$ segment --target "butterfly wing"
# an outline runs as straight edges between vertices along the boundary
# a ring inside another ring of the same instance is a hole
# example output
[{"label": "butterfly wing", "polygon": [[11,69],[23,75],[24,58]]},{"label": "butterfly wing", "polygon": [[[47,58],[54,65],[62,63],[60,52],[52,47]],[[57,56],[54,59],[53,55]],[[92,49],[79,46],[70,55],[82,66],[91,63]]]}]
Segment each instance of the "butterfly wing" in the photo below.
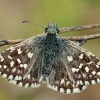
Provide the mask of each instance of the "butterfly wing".
[{"label": "butterfly wing", "polygon": [[[53,68],[50,76],[49,76],[47,84],[47,87],[56,91],[59,91],[61,93],[65,93],[69,94],[74,93],[79,93],[87,88],[87,86],[83,85],[78,85],[73,83],[70,79],[68,75],[68,73],[65,67],[63,66],[56,66],[54,67],[53,65],[54,70]],[[59,67],[61,68],[59,69],[54,69],[58,67]]]},{"label": "butterfly wing", "polygon": [[[80,85],[90,85],[95,84],[100,82],[100,60],[94,55],[90,52],[84,49],[79,46],[78,46],[75,44],[70,42],[69,47],[68,47],[71,51],[72,49],[72,54],[69,55],[71,56],[67,56],[67,60],[69,61],[68,65],[71,69],[73,79],[75,80],[75,84]],[[71,59],[71,60],[69,59],[70,57]]]},{"label": "butterfly wing", "polygon": [[[40,70],[40,68],[38,67],[40,63],[38,65],[39,59],[40,61],[39,56],[38,48],[39,46],[39,41],[41,41],[41,37],[37,36],[38,37],[33,37],[26,40],[7,49],[2,53],[0,55],[0,73],[3,78],[7,78],[9,82],[17,85],[21,87],[23,86],[24,87],[38,87],[40,85],[38,80],[39,76],[38,70],[39,72]],[[34,68],[33,66],[34,64]]]},{"label": "butterfly wing", "polygon": [[[59,59],[55,59],[60,62],[57,64],[58,62],[52,66],[52,70],[49,76],[47,83],[49,88],[51,88],[51,89],[65,93],[79,93],[83,90],[86,89],[87,85],[98,83],[100,82],[100,71],[99,73],[100,67],[100,60],[97,58],[92,54],[84,49],[80,47],[68,40],[62,39],[62,51],[59,55]],[[42,37],[37,37],[35,38],[33,37],[24,41],[5,50],[0,56],[0,73],[2,77],[7,78],[9,82],[17,85],[23,87],[21,86],[28,87],[36,87],[40,86],[39,81],[41,74],[41,69],[40,67],[42,64],[41,58],[39,54],[39,48],[41,47],[41,43]]]},{"label": "butterfly wing", "polygon": [[68,40],[62,39],[63,46],[62,47],[62,51],[60,55],[61,59],[59,59],[59,62],[63,62],[58,65],[60,65],[59,67],[60,69],[56,69],[56,67],[58,68],[58,66],[53,67],[55,69],[52,69],[52,77],[54,77],[54,78],[52,81],[50,77],[49,79],[48,84],[48,87],[56,91],[59,91],[63,93],[79,93],[85,89],[86,89],[88,85],[97,84],[95,83],[100,83],[100,60],[90,52],[84,49],[79,46]]}]

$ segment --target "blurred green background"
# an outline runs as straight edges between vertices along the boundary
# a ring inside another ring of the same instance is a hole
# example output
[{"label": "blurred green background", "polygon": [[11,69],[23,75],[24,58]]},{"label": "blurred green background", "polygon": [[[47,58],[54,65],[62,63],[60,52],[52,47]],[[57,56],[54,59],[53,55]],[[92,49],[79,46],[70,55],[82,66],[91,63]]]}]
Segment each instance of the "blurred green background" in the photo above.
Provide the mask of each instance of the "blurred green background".
[{"label": "blurred green background", "polygon": [[[34,35],[40,34],[44,32],[44,29],[40,27],[30,24],[22,24],[21,22],[24,20],[29,20],[31,21],[39,24],[45,26],[50,22],[56,22],[59,28],[67,26],[75,26],[92,24],[96,24],[100,23],[100,0],[0,0],[0,39],[13,39],[26,38],[30,37]],[[69,94],[71,95],[66,94],[62,94],[58,92],[53,91],[49,89],[44,85],[43,84],[40,88],[34,89],[29,88],[29,89],[20,88],[14,85],[7,82],[6,79],[2,79],[0,76],[0,100],[100,100],[100,84],[92,85],[94,86],[89,86],[86,90],[79,94]],[[92,52],[99,58],[100,58],[100,39],[95,39],[87,42],[83,47]],[[92,29],[90,30],[81,31],[73,32],[68,32],[60,35],[63,36],[69,36],[95,34],[100,32],[100,29]],[[9,46],[5,46],[0,48],[0,52],[1,52],[5,49]]]}]

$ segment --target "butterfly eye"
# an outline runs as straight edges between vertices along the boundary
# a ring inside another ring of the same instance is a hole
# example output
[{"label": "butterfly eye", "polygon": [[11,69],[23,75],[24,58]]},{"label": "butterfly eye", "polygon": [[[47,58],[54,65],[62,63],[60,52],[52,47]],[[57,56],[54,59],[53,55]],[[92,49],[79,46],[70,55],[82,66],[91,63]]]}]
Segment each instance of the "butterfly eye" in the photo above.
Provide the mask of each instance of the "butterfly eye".
[{"label": "butterfly eye", "polygon": [[45,33],[47,33],[48,27],[45,28]]}]

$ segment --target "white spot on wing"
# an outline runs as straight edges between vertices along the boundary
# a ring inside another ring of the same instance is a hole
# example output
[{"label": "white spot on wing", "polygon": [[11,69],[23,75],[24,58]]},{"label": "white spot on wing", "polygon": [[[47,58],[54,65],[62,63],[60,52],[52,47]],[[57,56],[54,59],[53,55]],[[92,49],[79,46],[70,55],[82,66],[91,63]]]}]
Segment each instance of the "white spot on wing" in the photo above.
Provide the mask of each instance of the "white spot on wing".
[{"label": "white spot on wing", "polygon": [[33,54],[34,53],[28,52],[28,57],[31,58],[32,58]]},{"label": "white spot on wing", "polygon": [[100,79],[98,77],[97,82],[100,83]]},{"label": "white spot on wing", "polygon": [[22,77],[21,76],[17,76],[16,75],[15,80],[22,80]]},{"label": "white spot on wing", "polygon": [[40,87],[40,84],[36,84],[35,87],[36,88]]},{"label": "white spot on wing", "polygon": [[23,77],[19,76],[19,80],[22,80],[22,78]]},{"label": "white spot on wing", "polygon": [[80,89],[78,88],[74,88],[73,91],[73,93],[79,93],[80,91]]},{"label": "white spot on wing", "polygon": [[16,70],[16,68],[14,68],[13,67],[12,72],[15,72]]},{"label": "white spot on wing", "polygon": [[22,52],[20,47],[18,50],[17,48],[18,54],[19,54],[23,53]]},{"label": "white spot on wing", "polygon": [[66,94],[68,94],[72,93],[71,92],[70,88],[69,90],[68,88],[66,92],[68,93]]},{"label": "white spot on wing", "polygon": [[97,68],[99,68],[99,65],[96,65]]},{"label": "white spot on wing", "polygon": [[58,87],[54,85],[53,85],[52,89],[56,91],[58,91]]},{"label": "white spot on wing", "polygon": [[0,58],[3,58],[1,54],[0,53]]},{"label": "white spot on wing", "polygon": [[75,68],[71,68],[73,73],[76,72],[80,71],[79,70],[77,67],[77,69]]},{"label": "white spot on wing", "polygon": [[54,88],[49,84],[47,84],[47,87],[51,89]]},{"label": "white spot on wing", "polygon": [[83,83],[80,79],[80,85],[83,85]]},{"label": "white spot on wing", "polygon": [[12,57],[8,55],[8,58],[11,59],[12,59]]},{"label": "white spot on wing", "polygon": [[36,88],[40,87],[40,84],[38,84],[32,83],[31,86],[32,88]]},{"label": "white spot on wing", "polygon": [[23,83],[21,82],[19,82],[18,85],[20,87],[22,87]]},{"label": "white spot on wing", "polygon": [[81,69],[83,65],[84,64],[80,63],[79,68]]},{"label": "white spot on wing", "polygon": [[13,79],[13,75],[9,75],[8,79],[12,80]]},{"label": "white spot on wing", "polygon": [[91,60],[89,63],[86,63],[89,65],[93,63]]},{"label": "white spot on wing", "polygon": [[6,65],[3,66],[5,70],[7,67]]},{"label": "white spot on wing", "polygon": [[0,53],[1,62],[5,60],[4,59],[2,55]]},{"label": "white spot on wing", "polygon": [[17,81],[13,80],[10,80],[9,83],[12,83],[16,85]]},{"label": "white spot on wing", "polygon": [[94,71],[92,71],[92,74],[95,75],[97,73]]},{"label": "white spot on wing", "polygon": [[29,87],[29,83],[26,83],[24,87],[27,88]]},{"label": "white spot on wing", "polygon": [[89,72],[89,68],[86,66],[85,68],[86,72]]},{"label": "white spot on wing", "polygon": [[26,64],[24,64],[24,68],[26,69],[28,65]]},{"label": "white spot on wing", "polygon": [[90,52],[88,52],[88,56],[89,55],[95,56]]},{"label": "white spot on wing", "polygon": [[89,85],[89,81],[85,81],[85,85]]},{"label": "white spot on wing", "polygon": [[7,74],[3,74],[2,77],[2,78],[6,78],[7,76]]},{"label": "white spot on wing", "polygon": [[84,90],[88,87],[84,85],[82,88],[82,90]]},{"label": "white spot on wing", "polygon": [[11,61],[10,63],[10,67],[13,67],[14,63],[14,61]]},{"label": "white spot on wing", "polygon": [[20,64],[20,66],[22,69],[24,65],[22,64]]},{"label": "white spot on wing", "polygon": [[100,72],[99,72],[96,74],[100,75]]},{"label": "white spot on wing", "polygon": [[1,62],[5,61],[4,60],[4,58],[1,58]]},{"label": "white spot on wing", "polygon": [[80,54],[79,58],[82,59],[83,59],[83,54]]},{"label": "white spot on wing", "polygon": [[17,59],[18,63],[21,63],[21,61],[18,57]]},{"label": "white spot on wing", "polygon": [[30,74],[29,75],[28,73],[27,78],[30,79]]},{"label": "white spot on wing", "polygon": [[63,78],[60,83],[61,84],[65,84],[63,83],[65,82]]},{"label": "white spot on wing", "polygon": [[99,65],[100,65],[100,61],[96,64]]},{"label": "white spot on wing", "polygon": [[95,80],[91,80],[92,85],[93,84],[96,84]]},{"label": "white spot on wing", "polygon": [[66,83],[66,85],[67,87],[70,83],[68,80]]},{"label": "white spot on wing", "polygon": [[80,81],[77,80],[77,85],[80,85]]},{"label": "white spot on wing", "polygon": [[8,49],[12,49],[10,50],[12,51],[16,49],[12,46]]},{"label": "white spot on wing", "polygon": [[10,48],[8,48],[5,50],[10,50]]},{"label": "white spot on wing", "polygon": [[62,88],[60,88],[60,93],[64,93],[64,89]]},{"label": "white spot on wing", "polygon": [[86,78],[87,74],[86,76],[86,73],[81,74],[83,75],[83,78]]},{"label": "white spot on wing", "polygon": [[39,80],[40,83],[43,79],[43,76],[41,76]]},{"label": "white spot on wing", "polygon": [[73,61],[73,57],[70,55],[71,56],[67,56],[67,58],[69,62]]},{"label": "white spot on wing", "polygon": [[32,83],[30,87],[34,88],[35,87],[33,83]]}]

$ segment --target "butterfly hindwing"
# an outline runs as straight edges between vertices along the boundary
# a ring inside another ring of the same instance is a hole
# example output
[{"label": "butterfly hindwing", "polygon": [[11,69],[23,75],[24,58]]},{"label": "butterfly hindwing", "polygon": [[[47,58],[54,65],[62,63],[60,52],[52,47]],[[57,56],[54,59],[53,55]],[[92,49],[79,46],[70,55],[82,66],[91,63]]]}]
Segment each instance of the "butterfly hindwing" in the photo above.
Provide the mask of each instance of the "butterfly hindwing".
[{"label": "butterfly hindwing", "polygon": [[53,66],[53,68],[51,74],[49,78],[48,77],[47,87],[53,90],[58,91],[61,93],[65,93],[69,94],[74,93],[79,93],[87,88],[87,86],[83,85],[78,85],[73,83],[70,79],[67,72],[66,68],[64,66],[60,66],[59,67],[60,69],[54,69],[58,67],[59,66],[54,66],[56,67]]}]

